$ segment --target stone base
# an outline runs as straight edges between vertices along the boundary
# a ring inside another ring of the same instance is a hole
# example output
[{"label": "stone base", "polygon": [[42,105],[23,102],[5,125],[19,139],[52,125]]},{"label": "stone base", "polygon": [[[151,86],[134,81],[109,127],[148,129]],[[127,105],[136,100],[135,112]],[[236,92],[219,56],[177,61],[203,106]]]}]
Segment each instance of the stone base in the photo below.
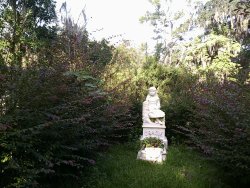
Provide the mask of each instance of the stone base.
[{"label": "stone base", "polygon": [[166,160],[166,155],[167,153],[165,148],[145,148],[143,149],[138,152],[137,159],[149,161],[159,163],[161,163]]},{"label": "stone base", "polygon": [[168,141],[165,135],[165,125],[163,125],[152,123],[143,123],[143,134],[140,139],[141,140],[151,137],[155,137],[162,140],[164,144],[164,148],[146,148],[142,149],[138,152],[137,159],[145,160],[154,162],[161,163],[166,160],[167,151],[168,147]]}]

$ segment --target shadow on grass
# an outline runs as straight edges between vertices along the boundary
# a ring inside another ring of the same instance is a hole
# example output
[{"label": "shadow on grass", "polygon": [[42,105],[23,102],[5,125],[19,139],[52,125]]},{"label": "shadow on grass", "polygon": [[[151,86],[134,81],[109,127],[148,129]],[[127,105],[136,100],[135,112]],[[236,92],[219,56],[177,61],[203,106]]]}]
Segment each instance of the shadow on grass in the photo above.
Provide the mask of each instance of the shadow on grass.
[{"label": "shadow on grass", "polygon": [[96,166],[93,168],[89,178],[84,182],[82,187],[87,188],[223,188],[230,187],[223,183],[223,173],[218,169],[195,152],[188,149],[182,146],[170,146],[168,151],[167,160],[162,164],[156,164],[145,161],[137,160],[136,158],[139,147],[135,144],[127,144],[125,145],[121,145],[115,146],[108,152],[100,155]]}]

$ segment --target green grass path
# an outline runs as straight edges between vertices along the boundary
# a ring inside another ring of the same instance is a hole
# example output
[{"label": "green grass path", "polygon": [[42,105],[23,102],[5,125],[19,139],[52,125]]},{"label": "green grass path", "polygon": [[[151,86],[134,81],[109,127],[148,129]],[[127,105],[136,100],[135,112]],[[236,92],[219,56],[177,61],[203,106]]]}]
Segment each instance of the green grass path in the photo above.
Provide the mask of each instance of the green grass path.
[{"label": "green grass path", "polygon": [[96,165],[93,169],[91,176],[84,187],[97,188],[222,188],[229,187],[225,185],[220,177],[223,177],[223,173],[209,162],[198,154],[182,146],[170,146],[168,151],[167,160],[162,164],[154,164],[146,161],[136,160],[138,148],[135,144],[127,144],[125,145],[120,145],[112,147],[108,152],[101,155],[98,160]]}]

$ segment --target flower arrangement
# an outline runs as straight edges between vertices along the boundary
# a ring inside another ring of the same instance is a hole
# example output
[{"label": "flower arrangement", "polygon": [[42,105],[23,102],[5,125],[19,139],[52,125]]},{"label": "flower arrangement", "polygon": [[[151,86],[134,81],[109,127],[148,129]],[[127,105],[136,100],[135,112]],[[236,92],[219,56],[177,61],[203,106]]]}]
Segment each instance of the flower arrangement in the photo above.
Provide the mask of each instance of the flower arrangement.
[{"label": "flower arrangement", "polygon": [[142,140],[141,141],[141,146],[143,149],[146,148],[150,147],[159,148],[164,148],[164,144],[162,140],[158,138],[154,137],[150,137],[146,138]]}]

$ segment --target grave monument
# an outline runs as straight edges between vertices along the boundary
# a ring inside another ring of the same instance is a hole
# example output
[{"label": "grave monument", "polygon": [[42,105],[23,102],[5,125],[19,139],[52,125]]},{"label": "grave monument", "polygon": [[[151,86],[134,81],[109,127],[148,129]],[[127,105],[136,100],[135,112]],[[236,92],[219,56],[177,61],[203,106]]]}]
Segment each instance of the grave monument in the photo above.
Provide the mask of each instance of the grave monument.
[{"label": "grave monument", "polygon": [[163,147],[144,147],[138,152],[137,159],[146,160],[160,163],[164,161],[166,158],[168,143],[168,141],[165,135],[165,114],[164,112],[160,110],[160,100],[157,93],[157,89],[154,87],[150,87],[148,90],[148,94],[145,101],[143,103],[142,115],[143,123],[142,128],[143,126],[143,135],[142,135],[140,140],[143,141],[144,139],[151,138],[159,139],[163,142]]}]

